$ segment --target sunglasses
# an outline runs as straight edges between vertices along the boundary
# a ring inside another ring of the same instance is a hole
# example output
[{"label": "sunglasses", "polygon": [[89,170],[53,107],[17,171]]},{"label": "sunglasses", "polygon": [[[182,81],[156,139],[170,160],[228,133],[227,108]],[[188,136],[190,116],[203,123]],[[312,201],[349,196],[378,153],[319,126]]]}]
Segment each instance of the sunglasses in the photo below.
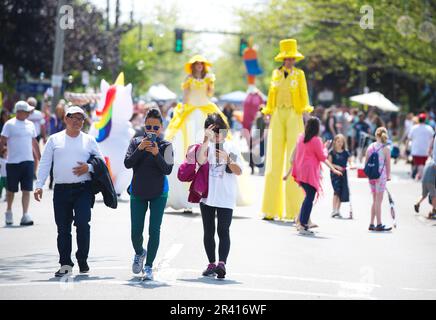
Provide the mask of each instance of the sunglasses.
[{"label": "sunglasses", "polygon": [[83,121],[84,119],[84,117],[76,117],[70,114],[68,114],[67,117],[71,119],[73,119],[79,121]]},{"label": "sunglasses", "polygon": [[227,133],[227,129],[218,128],[214,128],[213,131],[214,133],[218,135],[221,131],[225,136]]},{"label": "sunglasses", "polygon": [[157,131],[160,129],[160,126],[155,126],[147,125],[145,126],[146,130],[150,130],[154,129],[152,130]]}]

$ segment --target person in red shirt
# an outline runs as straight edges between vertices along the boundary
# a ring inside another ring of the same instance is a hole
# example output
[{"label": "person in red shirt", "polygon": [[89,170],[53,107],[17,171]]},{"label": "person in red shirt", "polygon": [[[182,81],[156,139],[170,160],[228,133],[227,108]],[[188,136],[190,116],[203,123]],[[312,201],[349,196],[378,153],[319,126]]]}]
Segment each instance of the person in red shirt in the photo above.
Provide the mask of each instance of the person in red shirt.
[{"label": "person in red shirt", "polygon": [[331,170],[335,174],[341,176],[343,173],[335,168],[328,159],[328,152],[327,150],[331,143],[330,139],[323,145],[321,138],[319,137],[320,127],[320,123],[317,117],[311,117],[307,122],[305,128],[305,132],[299,136],[296,147],[292,155],[290,171],[282,178],[286,181],[291,174],[296,182],[305,190],[305,198],[301,206],[299,219],[300,225],[299,232],[303,235],[313,235],[313,232],[309,230],[308,224],[315,196],[321,189],[321,176],[320,172],[321,168],[321,163],[324,162]]}]

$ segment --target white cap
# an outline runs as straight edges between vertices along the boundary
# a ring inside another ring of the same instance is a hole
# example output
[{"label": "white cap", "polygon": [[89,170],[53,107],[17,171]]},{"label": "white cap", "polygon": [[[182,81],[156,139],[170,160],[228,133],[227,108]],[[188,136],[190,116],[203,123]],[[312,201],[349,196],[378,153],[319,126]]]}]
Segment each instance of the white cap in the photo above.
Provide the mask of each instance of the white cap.
[{"label": "white cap", "polygon": [[30,112],[34,110],[34,107],[30,106],[26,101],[20,100],[22,101],[18,101],[15,105],[15,112],[21,111]]},{"label": "white cap", "polygon": [[66,115],[78,113],[82,114],[85,118],[87,118],[87,114],[85,113],[83,109],[77,106],[73,106],[69,107],[66,111]]}]

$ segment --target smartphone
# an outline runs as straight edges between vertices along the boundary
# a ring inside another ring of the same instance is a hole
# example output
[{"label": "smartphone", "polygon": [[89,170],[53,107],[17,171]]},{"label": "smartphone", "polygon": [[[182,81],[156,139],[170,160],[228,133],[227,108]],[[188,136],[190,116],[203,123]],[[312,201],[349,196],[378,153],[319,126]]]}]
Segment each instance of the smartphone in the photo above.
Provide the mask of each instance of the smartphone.
[{"label": "smartphone", "polygon": [[[237,159],[237,155],[232,153],[230,153],[229,156],[232,160],[234,163]],[[227,165],[225,170],[226,172],[231,174],[232,173],[233,173],[228,165]]]},{"label": "smartphone", "polygon": [[218,165],[219,161],[218,150],[223,150],[223,144],[221,143],[217,143],[215,144],[216,152],[216,162]]},{"label": "smartphone", "polygon": [[157,139],[157,135],[154,133],[149,132],[145,132],[144,135],[146,138],[154,143],[155,143]]}]

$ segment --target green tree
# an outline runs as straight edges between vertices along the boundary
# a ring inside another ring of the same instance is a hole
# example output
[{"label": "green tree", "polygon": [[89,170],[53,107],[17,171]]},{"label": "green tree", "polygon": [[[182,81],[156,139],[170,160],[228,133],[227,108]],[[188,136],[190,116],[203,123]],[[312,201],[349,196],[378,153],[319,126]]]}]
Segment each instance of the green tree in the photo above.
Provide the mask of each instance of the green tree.
[{"label": "green tree", "polygon": [[[267,72],[263,81],[267,82],[273,66],[270,62],[279,50],[278,41],[285,38],[297,38],[300,51],[307,57],[300,65],[308,70],[308,78],[316,83],[329,76],[345,80],[344,87],[349,88],[342,93],[346,95],[359,92],[365,83],[373,90],[379,89],[398,102],[405,99],[399,93],[404,92],[407,96],[407,101],[413,110],[424,106],[426,97],[416,95],[426,86],[436,89],[436,60],[435,51],[436,37],[434,33],[432,42],[425,38],[432,35],[432,28],[425,32],[419,29],[425,21],[430,22],[429,17],[436,12],[436,2],[415,0],[399,2],[376,0],[272,0],[264,9],[256,12],[240,11],[242,31],[252,34],[261,48],[260,54],[262,65]],[[374,28],[362,28],[361,22],[370,22],[365,20],[365,5],[369,5],[374,15]],[[415,31],[401,23],[401,16],[409,16],[415,23]]]},{"label": "green tree", "polygon": [[125,73],[127,82],[132,82],[135,95],[143,95],[152,84],[162,83],[169,87],[173,92],[181,93],[180,84],[185,76],[183,66],[189,58],[191,54],[191,50],[185,46],[182,54],[174,53],[174,47],[175,37],[174,30],[177,24],[177,14],[174,8],[167,10],[158,7],[158,16],[154,22],[138,25],[122,37],[120,46],[122,65],[122,69]]},{"label": "green tree", "polygon": [[[6,86],[12,90],[17,81],[30,77],[37,78],[42,71],[49,78],[52,70],[55,27],[57,4],[57,0],[6,0],[0,2],[0,28],[1,32],[0,51],[0,61],[4,66],[6,78]],[[103,59],[103,70],[108,70],[116,64],[117,57],[114,49],[117,45],[113,30],[105,31],[105,23],[102,12],[85,0],[74,0],[67,3],[74,8],[74,28],[65,30],[64,69],[65,74],[76,74],[83,70],[91,71],[94,67],[91,60],[93,54]],[[75,84],[80,85],[80,81],[76,79]]]}]

